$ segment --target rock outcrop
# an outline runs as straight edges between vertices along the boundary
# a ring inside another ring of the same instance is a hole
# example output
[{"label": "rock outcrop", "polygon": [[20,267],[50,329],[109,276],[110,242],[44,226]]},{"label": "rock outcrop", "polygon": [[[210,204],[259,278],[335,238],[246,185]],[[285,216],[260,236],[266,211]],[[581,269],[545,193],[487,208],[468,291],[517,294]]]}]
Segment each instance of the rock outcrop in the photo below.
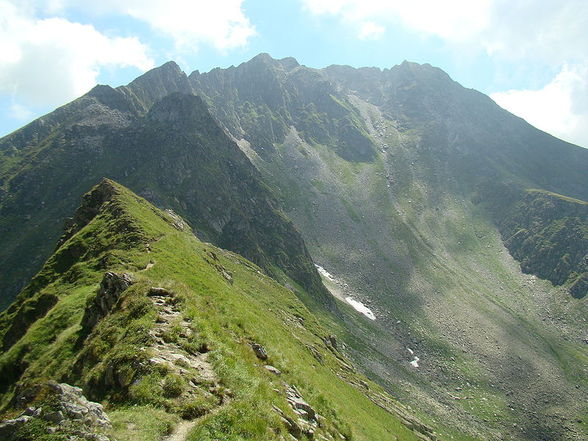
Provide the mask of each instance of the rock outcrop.
[{"label": "rock outcrop", "polygon": [[122,273],[106,272],[102,280],[97,294],[86,308],[81,324],[83,332],[86,336],[101,319],[107,315],[119,299],[121,293],[127,289],[133,282],[132,276],[126,273]]},{"label": "rock outcrop", "polygon": [[24,433],[30,433],[27,426],[35,425],[35,436],[43,436],[43,432],[50,434],[63,435],[64,439],[70,439],[94,441],[107,441],[111,439],[102,432],[111,428],[111,423],[101,404],[89,401],[83,394],[81,389],[65,383],[58,383],[51,381],[44,385],[38,385],[28,389],[19,395],[17,399],[19,405],[27,408],[18,417],[0,422],[0,439],[7,441],[25,439],[20,436]]},{"label": "rock outcrop", "polygon": [[257,343],[252,343],[251,346],[255,354],[259,359],[264,361],[268,359],[268,355],[267,352],[263,346]]}]

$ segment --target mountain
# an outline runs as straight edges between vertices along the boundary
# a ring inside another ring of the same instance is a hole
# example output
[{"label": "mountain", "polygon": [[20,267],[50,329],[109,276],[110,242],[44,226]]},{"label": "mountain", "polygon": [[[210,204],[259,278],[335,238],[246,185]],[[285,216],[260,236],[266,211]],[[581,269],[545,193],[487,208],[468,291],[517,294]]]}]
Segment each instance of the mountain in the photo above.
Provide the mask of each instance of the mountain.
[{"label": "mountain", "polygon": [[[332,304],[331,298],[322,285],[302,240],[290,222],[281,212],[272,194],[248,159],[214,122],[205,106],[198,97],[175,92],[173,66],[165,65],[161,69],[172,85],[161,91],[153,73],[146,75],[150,90],[157,91],[157,95],[131,94],[132,84],[127,88],[115,90],[107,86],[98,86],[83,97],[1,140],[2,170],[0,203],[3,243],[0,259],[2,267],[10,270],[3,272],[1,283],[3,305],[7,304],[48,255],[58,238],[65,218],[75,208],[78,198],[104,175],[119,180],[160,206],[173,209],[187,219],[202,238],[247,256],[277,278],[290,277],[307,291],[314,294],[316,301]],[[149,103],[148,111],[139,103]]]},{"label": "mountain", "polygon": [[[40,266],[58,237],[60,220],[73,211],[77,199],[103,175],[114,178],[162,208],[170,208],[187,220],[199,238],[246,255],[282,284],[291,287],[326,328],[334,327],[348,354],[363,372],[407,405],[443,439],[581,440],[585,438],[588,388],[587,314],[588,151],[550,136],[500,108],[489,97],[461,86],[438,68],[406,62],[387,70],[342,66],[311,69],[290,58],[278,60],[264,53],[239,66],[186,75],[173,63],[166,64],[115,90],[101,85],[83,97],[0,140],[0,217],[5,246],[0,249],[6,303]],[[19,317],[37,319],[33,307],[24,309]],[[41,310],[55,300],[40,296]],[[322,275],[322,287],[313,263]]]},{"label": "mountain", "polygon": [[[252,440],[313,439],[373,440],[393,436],[400,440],[436,439],[429,430],[376,385],[360,375],[345,356],[342,344],[319,323],[294,293],[263,274],[260,268],[242,257],[198,240],[183,219],[171,211],[161,211],[115,182],[104,179],[87,194],[75,215],[76,227],[65,234],[58,248],[8,311],[0,315],[0,330],[5,348],[0,358],[2,409],[9,416],[23,414],[0,424],[0,433],[5,440],[42,439],[46,440],[79,439],[158,440],[167,435],[179,440],[245,439]],[[36,315],[35,320],[25,329],[21,317]]]},{"label": "mountain", "polygon": [[276,60],[263,54],[239,66],[189,75],[193,90],[209,105],[213,115],[239,144],[277,193],[288,215],[301,232],[315,262],[323,267],[324,281],[338,299],[358,301],[369,307],[376,319],[370,321],[353,309],[341,307],[356,359],[369,375],[426,415],[433,426],[445,426],[448,436],[471,436],[483,439],[582,439],[586,431],[585,419],[587,390],[586,307],[587,250],[588,150],[560,141],[503,110],[483,94],[462,87],[441,70],[428,65],[405,62],[390,69],[335,67],[313,69],[298,65],[292,59]]}]

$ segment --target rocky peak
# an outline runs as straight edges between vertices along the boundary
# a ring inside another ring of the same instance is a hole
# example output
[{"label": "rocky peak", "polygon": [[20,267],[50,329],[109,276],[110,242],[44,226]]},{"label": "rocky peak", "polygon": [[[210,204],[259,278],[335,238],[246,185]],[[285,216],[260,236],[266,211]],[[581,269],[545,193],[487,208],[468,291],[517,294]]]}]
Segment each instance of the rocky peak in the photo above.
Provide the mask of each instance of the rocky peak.
[{"label": "rocky peak", "polygon": [[97,85],[88,92],[86,96],[95,98],[100,103],[108,107],[125,112],[131,111],[130,103],[120,91],[107,85]]},{"label": "rocky peak", "polygon": [[296,59],[292,57],[287,57],[277,60],[286,70],[292,70],[300,66],[300,65]]},{"label": "rocky peak", "polygon": [[136,107],[143,112],[149,110],[151,106],[162,98],[174,92],[192,93],[192,89],[186,75],[175,62],[170,61],[157,68],[152,69],[125,86],[120,87],[119,90],[133,100]]},{"label": "rocky peak", "polygon": [[453,82],[447,73],[441,69],[433,66],[428,63],[422,64],[405,60],[399,65],[395,66],[390,70],[399,72],[404,76],[409,76],[424,80],[447,81]]},{"label": "rocky peak", "polygon": [[242,64],[253,65],[270,65],[274,66],[278,64],[277,60],[272,57],[267,53],[260,53],[254,57],[250,60]]},{"label": "rocky peak", "polygon": [[76,211],[73,217],[66,222],[66,231],[60,239],[56,248],[59,248],[66,241],[91,221],[99,212],[103,204],[111,199],[117,192],[116,184],[108,178],[103,178],[99,183],[83,196],[81,205]]}]

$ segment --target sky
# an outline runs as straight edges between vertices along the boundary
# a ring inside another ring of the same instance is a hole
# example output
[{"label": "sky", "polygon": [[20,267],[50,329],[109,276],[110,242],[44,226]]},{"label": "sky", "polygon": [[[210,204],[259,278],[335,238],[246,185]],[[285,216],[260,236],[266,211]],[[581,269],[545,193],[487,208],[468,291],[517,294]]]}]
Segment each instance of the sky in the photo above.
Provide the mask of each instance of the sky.
[{"label": "sky", "polygon": [[0,0],[0,137],[87,92],[96,84],[123,85],[150,69],[174,59],[186,73],[239,64],[265,51],[275,58],[294,56],[301,64],[318,68],[334,64],[389,68],[406,60],[438,66],[462,85],[486,93],[500,105],[539,128],[572,143],[588,148],[588,0],[98,0]]}]

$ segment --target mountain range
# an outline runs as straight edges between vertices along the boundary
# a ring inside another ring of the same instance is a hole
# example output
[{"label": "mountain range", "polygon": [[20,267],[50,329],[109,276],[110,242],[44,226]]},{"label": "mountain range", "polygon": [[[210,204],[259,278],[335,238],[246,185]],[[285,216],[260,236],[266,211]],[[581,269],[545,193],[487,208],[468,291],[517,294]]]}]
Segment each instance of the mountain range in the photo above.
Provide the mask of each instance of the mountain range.
[{"label": "mountain range", "polygon": [[[301,382],[329,402],[318,413],[333,416],[315,435],[386,439],[381,408],[393,424],[395,436],[465,439],[581,440],[587,435],[588,357],[587,347],[588,230],[588,150],[554,138],[500,108],[489,97],[460,85],[438,68],[406,62],[387,70],[334,66],[313,70],[290,58],[277,60],[263,53],[238,67],[186,74],[173,62],[167,63],[118,88],[102,86],[0,140],[1,303],[7,308],[0,318],[4,404],[8,410],[24,386],[49,378],[82,386],[88,398],[112,404],[115,414],[129,401],[180,416],[189,392],[167,397],[154,389],[152,401],[132,395],[133,384],[143,377],[163,385],[172,371],[153,378],[153,369],[131,369],[124,381],[105,381],[108,361],[129,351],[120,371],[141,364],[140,347],[163,349],[121,334],[117,326],[145,326],[153,310],[133,317],[133,302],[152,306],[150,286],[163,285],[181,299],[175,313],[184,315],[208,301],[222,312],[205,326],[228,327],[213,334],[226,346],[231,331],[243,345],[226,353],[209,351],[221,367],[258,340],[282,355],[279,371],[292,362],[292,381]],[[140,280],[88,325],[92,302],[108,272]],[[293,310],[304,310],[303,318],[290,318],[292,335],[265,331],[271,320]],[[364,425],[352,404],[342,399],[350,390],[367,400]],[[190,280],[189,259],[204,260],[216,278],[206,274]],[[233,403],[264,402],[288,410],[262,392],[257,396],[248,388],[248,396]],[[205,285],[223,279],[229,290],[219,301]],[[305,346],[315,361],[293,362],[296,344]],[[166,222],[182,233],[164,248],[156,238],[172,234]],[[325,350],[354,373],[351,379],[339,372],[347,368],[325,362]],[[326,376],[310,381],[307,366],[318,363]],[[201,436],[221,436],[190,416]],[[85,338],[90,347],[105,338],[112,350],[77,347]],[[287,433],[287,427],[265,421],[262,426],[276,434]],[[250,274],[237,281],[235,261],[243,262]],[[312,341],[337,334],[338,348]],[[291,392],[289,382],[281,395],[306,397],[311,392]],[[216,412],[212,407],[201,414],[215,425]],[[185,247],[196,247],[200,259],[186,255]],[[240,305],[241,289],[254,296]],[[290,428],[293,437],[316,436]],[[230,414],[237,431],[246,423]],[[241,359],[250,370],[256,357]],[[164,211],[147,207],[141,196]],[[268,378],[254,377],[268,389]],[[341,380],[341,390],[326,386]],[[181,337],[170,342],[182,349]],[[265,318],[251,318],[255,309]]]}]

